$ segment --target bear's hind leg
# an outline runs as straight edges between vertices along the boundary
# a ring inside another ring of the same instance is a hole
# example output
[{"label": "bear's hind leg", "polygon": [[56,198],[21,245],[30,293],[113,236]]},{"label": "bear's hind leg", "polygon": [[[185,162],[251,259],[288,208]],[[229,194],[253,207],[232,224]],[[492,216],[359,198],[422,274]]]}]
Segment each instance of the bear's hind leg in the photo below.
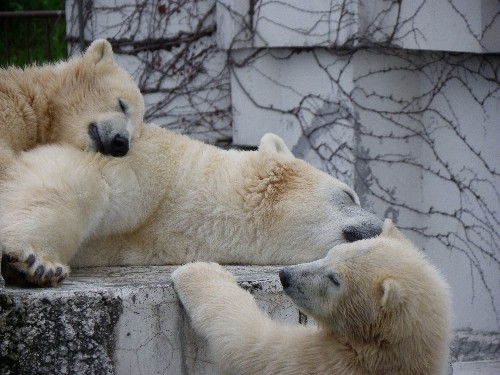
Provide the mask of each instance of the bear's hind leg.
[{"label": "bear's hind leg", "polygon": [[48,146],[26,152],[7,169],[5,177],[0,183],[0,241],[3,253],[4,268],[8,267],[22,274],[28,283],[44,286],[55,285],[65,278],[69,271],[69,262],[76,252],[81,242],[96,225],[101,218],[103,209],[107,200],[107,184],[100,173],[94,158],[100,157],[70,147]]}]

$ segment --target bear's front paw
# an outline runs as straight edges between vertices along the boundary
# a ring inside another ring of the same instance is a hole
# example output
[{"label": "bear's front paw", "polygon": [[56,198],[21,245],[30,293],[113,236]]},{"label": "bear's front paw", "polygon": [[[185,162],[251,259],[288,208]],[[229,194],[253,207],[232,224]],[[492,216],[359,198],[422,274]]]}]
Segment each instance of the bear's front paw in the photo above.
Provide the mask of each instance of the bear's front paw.
[{"label": "bear's front paw", "polygon": [[68,266],[34,254],[29,252],[6,252],[3,261],[9,267],[22,274],[27,283],[42,286],[55,286],[65,279],[70,271]]},{"label": "bear's front paw", "polygon": [[198,262],[187,264],[176,269],[171,276],[176,290],[180,299],[186,308],[191,308],[213,295],[216,290],[223,289],[226,284],[237,284],[234,276],[219,265],[220,264],[213,263]]},{"label": "bear's front paw", "polygon": [[226,271],[223,267],[216,263],[198,262],[194,262],[178,267],[172,274],[172,279],[176,285],[182,283],[204,283],[216,280],[225,280],[234,283],[236,282],[235,278],[230,272]]}]

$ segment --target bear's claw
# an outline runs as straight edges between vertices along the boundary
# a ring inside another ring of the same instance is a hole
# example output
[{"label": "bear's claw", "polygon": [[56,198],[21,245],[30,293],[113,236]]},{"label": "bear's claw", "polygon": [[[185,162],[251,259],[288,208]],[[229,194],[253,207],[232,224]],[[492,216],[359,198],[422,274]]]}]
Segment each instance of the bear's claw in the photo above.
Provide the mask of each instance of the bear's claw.
[{"label": "bear's claw", "polygon": [[58,284],[66,278],[69,271],[68,267],[56,262],[51,261],[31,254],[24,260],[17,257],[11,254],[6,254],[4,259],[7,266],[13,269],[23,276],[28,283],[40,286],[54,286]]},{"label": "bear's claw", "polygon": [[35,260],[35,256],[32,254],[28,257],[27,261],[28,267],[30,267],[34,264]]}]

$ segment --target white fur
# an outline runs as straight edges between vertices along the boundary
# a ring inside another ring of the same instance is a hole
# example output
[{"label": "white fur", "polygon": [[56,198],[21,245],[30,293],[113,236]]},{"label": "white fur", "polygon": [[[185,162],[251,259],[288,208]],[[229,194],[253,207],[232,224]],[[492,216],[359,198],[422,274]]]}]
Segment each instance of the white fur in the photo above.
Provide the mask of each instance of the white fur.
[{"label": "white fur", "polygon": [[113,158],[84,152],[68,146],[43,147],[21,155],[20,161],[7,171],[6,181],[0,185],[0,240],[8,253],[37,252],[48,261],[79,266],[178,264],[196,260],[208,260],[222,263],[257,264],[290,264],[322,258],[333,245],[346,241],[342,231],[348,227],[381,229],[382,221],[360,208],[349,196],[355,194],[348,186],[294,157],[277,136],[265,136],[258,151],[225,151],[151,125],[145,126],[128,155],[122,158]]},{"label": "white fur", "polygon": [[[99,146],[89,134],[89,124],[94,124],[98,130],[101,141],[107,144],[119,134],[131,142],[139,136],[144,114],[144,103],[140,91],[130,75],[115,64],[110,43],[105,40],[95,40],[83,55],[55,65],[32,66],[22,69],[11,67],[7,69],[0,69],[0,177],[11,162],[15,160],[20,152],[32,149],[42,144],[57,143],[72,145],[80,149],[95,151],[99,150]],[[120,108],[119,99],[128,106],[126,113]]]},{"label": "white fur", "polygon": [[234,277],[217,264],[200,262],[188,264],[177,269],[172,275],[176,290],[195,331],[207,340],[210,351],[223,372],[242,375],[267,374],[299,375],[304,374],[385,374],[430,375],[445,374],[450,336],[450,298],[447,284],[437,271],[420,252],[401,236],[391,235],[396,230],[389,221],[383,234],[376,238],[337,246],[322,260],[285,268],[280,277],[287,280],[285,291],[300,308],[316,319],[318,327],[309,327],[276,323],[260,311],[251,295],[237,286]]}]

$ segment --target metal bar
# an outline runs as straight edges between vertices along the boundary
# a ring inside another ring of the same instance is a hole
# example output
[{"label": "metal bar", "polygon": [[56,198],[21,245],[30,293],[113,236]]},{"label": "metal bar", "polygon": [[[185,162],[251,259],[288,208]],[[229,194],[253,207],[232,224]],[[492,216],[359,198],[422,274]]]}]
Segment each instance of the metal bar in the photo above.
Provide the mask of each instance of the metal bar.
[{"label": "metal bar", "polygon": [[65,10],[47,10],[43,11],[6,11],[0,12],[0,18],[51,18],[64,17],[65,13]]},{"label": "metal bar", "polygon": [[29,19],[27,18],[24,19],[25,29],[25,43],[26,59],[26,63],[30,61],[31,61],[29,43]]},{"label": "metal bar", "polygon": [[47,17],[45,20],[46,31],[47,49],[48,55],[48,59],[51,60],[52,58],[51,50],[50,37],[50,25],[49,20]]},{"label": "metal bar", "polygon": [[78,20],[79,40],[80,52],[84,52],[85,48],[84,27],[83,6],[83,0],[77,0],[78,16]]},{"label": "metal bar", "polygon": [[10,45],[9,41],[8,32],[9,28],[10,20],[6,20],[4,26],[4,40],[5,44],[4,45],[6,49],[6,60],[8,64],[10,61],[10,53],[9,48],[10,50]]}]

